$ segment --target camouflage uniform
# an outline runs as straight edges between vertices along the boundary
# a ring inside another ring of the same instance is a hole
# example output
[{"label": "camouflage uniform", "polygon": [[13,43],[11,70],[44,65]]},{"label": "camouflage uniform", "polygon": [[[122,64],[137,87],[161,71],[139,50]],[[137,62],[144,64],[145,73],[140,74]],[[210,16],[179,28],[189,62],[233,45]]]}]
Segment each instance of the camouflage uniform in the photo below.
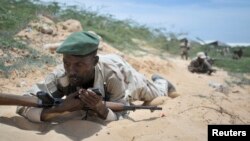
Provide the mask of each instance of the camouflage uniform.
[{"label": "camouflage uniform", "polygon": [[182,39],[180,44],[181,52],[181,58],[184,59],[184,56],[187,61],[188,57],[188,53],[189,49],[190,49],[188,40],[185,38],[183,39]]},{"label": "camouflage uniform", "polygon": [[191,62],[188,67],[188,69],[190,72],[205,73],[211,74],[214,70],[211,65],[206,58],[201,61],[198,60],[198,56],[197,58],[194,58]]},{"label": "camouflage uniform", "polygon": [[181,47],[182,51],[181,54],[181,58],[184,59],[184,56],[187,61],[188,57],[188,53],[189,47]]}]

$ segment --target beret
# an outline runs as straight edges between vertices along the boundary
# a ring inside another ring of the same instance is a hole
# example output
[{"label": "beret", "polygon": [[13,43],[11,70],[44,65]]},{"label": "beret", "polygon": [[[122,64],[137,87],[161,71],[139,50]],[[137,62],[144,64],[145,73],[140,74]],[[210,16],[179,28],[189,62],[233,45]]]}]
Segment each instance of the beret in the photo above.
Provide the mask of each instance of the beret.
[{"label": "beret", "polygon": [[97,50],[98,48],[99,42],[99,38],[95,35],[91,33],[84,31],[80,32],[75,32],[73,33],[69,36],[67,38],[56,51],[58,53],[64,54],[77,55],[83,55],[81,56],[87,55]]}]

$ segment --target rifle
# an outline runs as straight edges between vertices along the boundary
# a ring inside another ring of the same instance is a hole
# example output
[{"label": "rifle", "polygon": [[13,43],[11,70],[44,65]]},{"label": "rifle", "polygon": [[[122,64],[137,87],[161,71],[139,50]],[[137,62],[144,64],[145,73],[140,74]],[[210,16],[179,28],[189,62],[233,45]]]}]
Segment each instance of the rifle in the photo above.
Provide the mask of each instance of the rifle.
[{"label": "rifle", "polygon": [[211,65],[214,65],[215,62],[225,61],[227,59],[221,58],[211,58],[207,60]]},{"label": "rifle", "polygon": [[127,106],[121,103],[113,102],[106,102],[106,107],[107,107],[114,111],[114,112],[129,111],[134,111],[140,109],[146,109],[151,111],[152,112],[156,110],[162,110],[162,108],[161,107],[153,106],[147,106],[133,105]]},{"label": "rifle", "polygon": [[38,107],[39,107],[38,100],[38,98],[37,97],[29,96],[24,96],[16,95],[8,94],[0,93],[0,105],[8,105],[23,106]]},{"label": "rifle", "polygon": [[[9,94],[0,93],[0,105],[4,105],[21,106],[35,107],[46,108],[58,105],[63,102],[63,99],[57,99],[53,98],[48,94],[44,92],[38,92],[36,96],[24,96]],[[128,110],[133,111],[140,109],[147,109],[151,111],[152,112],[156,110],[162,110],[162,108],[161,107],[153,106],[144,106],[134,105],[128,106],[121,103],[106,101],[105,100],[106,107],[109,108],[115,112],[119,112]]]}]

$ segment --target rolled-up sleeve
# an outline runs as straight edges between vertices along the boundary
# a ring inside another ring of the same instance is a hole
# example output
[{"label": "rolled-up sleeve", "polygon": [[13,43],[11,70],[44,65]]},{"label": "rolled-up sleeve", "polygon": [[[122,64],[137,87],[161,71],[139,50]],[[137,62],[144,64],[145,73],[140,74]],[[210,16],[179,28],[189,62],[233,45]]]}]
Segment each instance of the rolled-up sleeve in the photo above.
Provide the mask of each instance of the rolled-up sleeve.
[{"label": "rolled-up sleeve", "polygon": [[19,106],[17,109],[17,113],[24,117],[33,122],[41,122],[41,115],[43,108],[29,107],[23,107]]},{"label": "rolled-up sleeve", "polygon": [[41,115],[43,108],[40,108],[30,107],[27,112],[26,115],[26,116],[30,121],[37,122],[41,122]]},{"label": "rolled-up sleeve", "polygon": [[[40,118],[42,110],[44,109],[42,108],[31,107],[23,106],[18,106],[16,112],[18,114],[24,117],[33,122],[41,122]],[[34,85],[30,90],[26,92],[27,93],[23,95],[28,96],[34,96],[30,94],[32,93],[35,94],[39,91],[41,91],[37,85]]]},{"label": "rolled-up sleeve", "polygon": [[[49,93],[54,97],[59,98],[61,98],[64,94],[59,91],[57,86],[58,80],[64,76],[65,72],[62,64],[60,65],[58,65],[55,70],[51,73],[47,75],[43,81],[36,84],[31,87],[24,95],[31,96],[35,96],[33,95],[40,91],[41,91]],[[31,107],[22,106],[18,106],[16,112],[18,114],[34,122],[41,122],[41,119],[40,119],[43,108]],[[66,83],[64,79],[63,81],[65,85],[65,82],[67,85],[67,81]],[[61,83],[60,84],[61,86]]]},{"label": "rolled-up sleeve", "polygon": [[105,120],[106,121],[113,121],[118,120],[117,116],[112,110],[108,108],[109,111],[107,116]]}]

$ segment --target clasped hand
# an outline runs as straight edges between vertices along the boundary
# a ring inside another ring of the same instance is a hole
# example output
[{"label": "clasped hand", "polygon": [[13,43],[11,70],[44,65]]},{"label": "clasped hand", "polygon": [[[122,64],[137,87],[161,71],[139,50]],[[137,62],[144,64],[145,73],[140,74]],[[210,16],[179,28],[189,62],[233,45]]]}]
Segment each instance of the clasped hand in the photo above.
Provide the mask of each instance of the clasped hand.
[{"label": "clasped hand", "polygon": [[89,108],[97,112],[102,109],[106,107],[105,106],[102,101],[102,97],[97,95],[94,91],[84,89],[80,89],[74,93],[71,94],[67,96],[65,100],[59,105],[58,105],[57,109],[58,107],[62,113],[63,112],[67,111],[71,112],[83,109],[84,108]]}]

